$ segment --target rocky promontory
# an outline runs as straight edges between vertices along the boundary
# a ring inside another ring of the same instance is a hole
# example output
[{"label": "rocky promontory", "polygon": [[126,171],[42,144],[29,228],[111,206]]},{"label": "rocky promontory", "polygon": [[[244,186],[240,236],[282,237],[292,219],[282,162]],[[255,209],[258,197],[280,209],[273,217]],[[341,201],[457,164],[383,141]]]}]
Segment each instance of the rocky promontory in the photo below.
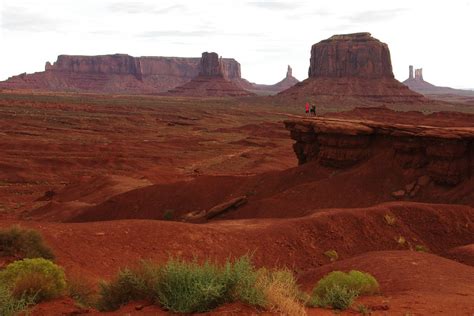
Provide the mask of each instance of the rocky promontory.
[{"label": "rocky promontory", "polygon": [[387,172],[395,166],[402,169],[417,173],[421,176],[427,176],[437,184],[456,185],[465,180],[470,179],[474,170],[474,127],[438,127],[418,125],[400,124],[374,121],[331,118],[315,118],[311,119],[288,120],[284,122],[285,126],[291,133],[291,138],[296,141],[293,147],[300,164],[314,161],[321,165],[331,168],[347,168],[352,167],[383,153]]}]

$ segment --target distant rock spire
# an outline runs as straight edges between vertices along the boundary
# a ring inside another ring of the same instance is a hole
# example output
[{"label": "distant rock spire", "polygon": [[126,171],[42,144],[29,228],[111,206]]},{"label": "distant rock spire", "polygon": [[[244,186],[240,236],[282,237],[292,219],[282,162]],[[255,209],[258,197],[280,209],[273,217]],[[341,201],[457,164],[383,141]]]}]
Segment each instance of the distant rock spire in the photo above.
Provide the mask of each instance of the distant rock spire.
[{"label": "distant rock spire", "polygon": [[410,65],[409,68],[409,79],[413,79],[413,65]]},{"label": "distant rock spire", "polygon": [[420,80],[423,81],[423,79],[422,68],[418,68],[420,69],[415,69],[415,78],[416,80]]},{"label": "distant rock spire", "polygon": [[286,78],[291,78],[292,76],[292,69],[290,65],[288,65],[287,71]]}]

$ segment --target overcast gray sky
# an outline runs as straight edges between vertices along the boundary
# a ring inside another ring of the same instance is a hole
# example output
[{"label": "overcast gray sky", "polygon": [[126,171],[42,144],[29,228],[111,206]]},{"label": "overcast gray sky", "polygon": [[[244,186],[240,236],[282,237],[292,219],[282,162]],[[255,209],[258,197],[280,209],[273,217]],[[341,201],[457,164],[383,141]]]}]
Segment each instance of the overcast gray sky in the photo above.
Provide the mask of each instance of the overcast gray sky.
[{"label": "overcast gray sky", "polygon": [[220,0],[154,0],[100,0],[0,0],[0,80],[25,72],[43,71],[46,61],[55,61],[58,54],[74,54],[91,55],[125,53],[135,56],[168,56],[199,57],[203,51],[214,51],[226,58],[234,58],[241,63],[243,77],[254,82],[271,84],[283,79],[288,64],[292,65],[294,74],[300,81],[307,77],[311,45],[335,34],[369,31],[375,37],[388,44],[391,51],[392,63],[396,78],[402,81],[408,77],[408,65],[413,64],[416,68],[423,67],[424,79],[434,84],[462,88],[474,88],[474,46],[473,42],[474,18],[474,0],[399,0],[395,1],[367,0],[288,1],[242,0],[228,1]]}]

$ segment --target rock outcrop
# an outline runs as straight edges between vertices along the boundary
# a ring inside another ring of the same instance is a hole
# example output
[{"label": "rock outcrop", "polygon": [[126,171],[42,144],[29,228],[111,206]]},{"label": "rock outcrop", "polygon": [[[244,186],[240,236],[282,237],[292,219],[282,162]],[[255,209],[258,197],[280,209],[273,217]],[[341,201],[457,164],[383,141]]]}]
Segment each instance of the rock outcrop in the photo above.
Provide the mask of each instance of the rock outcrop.
[{"label": "rock outcrop", "polygon": [[216,53],[212,52],[211,53],[203,52],[200,65],[199,75],[184,85],[169,90],[166,94],[169,95],[190,96],[201,97],[211,97],[215,96],[219,97],[230,96],[234,97],[239,96],[250,96],[254,94],[243,89],[235,83],[226,79],[222,60]]},{"label": "rock outcrop", "polygon": [[314,160],[324,166],[332,168],[347,168],[355,165],[369,158],[379,150],[390,150],[394,161],[398,166],[404,169],[415,169],[428,176],[437,184],[456,185],[466,179],[471,177],[474,170],[474,128],[470,127],[437,127],[382,123],[367,121],[327,118],[314,118],[316,119],[290,120],[284,122],[286,127],[291,133],[291,138],[297,141],[293,146],[300,165]]},{"label": "rock outcrop", "polygon": [[242,79],[234,81],[245,90],[253,92],[259,95],[274,95],[291,87],[300,82],[299,80],[292,76],[292,68],[288,65],[286,76],[280,81],[272,85],[260,84],[254,83],[242,78]]},{"label": "rock outcrop", "polygon": [[432,98],[437,98],[437,95],[455,95],[467,97],[474,97],[474,91],[470,90],[455,89],[448,87],[443,87],[434,85],[428,82],[423,79],[423,68],[415,69],[414,76],[413,75],[413,67],[411,64],[409,67],[409,78],[402,82],[412,90]]},{"label": "rock outcrop", "polygon": [[312,46],[309,71],[309,78],[289,89],[279,94],[296,98],[306,98],[310,96],[319,96],[323,95],[336,96],[347,96],[362,97],[391,102],[395,101],[414,102],[422,100],[422,96],[410,90],[395,79],[393,75],[389,50],[387,45],[372,37],[370,33],[354,33],[356,34],[335,35]]},{"label": "rock outcrop", "polygon": [[[201,58],[163,57],[134,57],[124,54],[115,54],[113,55],[85,56],[69,55],[59,55],[55,63],[46,62],[44,71],[31,74],[26,73],[11,77],[7,80],[0,83],[0,88],[13,89],[33,89],[51,91],[66,91],[112,93],[147,94],[161,93],[182,85],[190,81],[199,75]],[[265,90],[265,86],[260,88],[258,84],[251,83],[241,77],[241,65],[235,59],[224,58],[220,62],[224,78],[237,84],[240,88],[258,91]],[[270,87],[276,94],[287,86]]]}]

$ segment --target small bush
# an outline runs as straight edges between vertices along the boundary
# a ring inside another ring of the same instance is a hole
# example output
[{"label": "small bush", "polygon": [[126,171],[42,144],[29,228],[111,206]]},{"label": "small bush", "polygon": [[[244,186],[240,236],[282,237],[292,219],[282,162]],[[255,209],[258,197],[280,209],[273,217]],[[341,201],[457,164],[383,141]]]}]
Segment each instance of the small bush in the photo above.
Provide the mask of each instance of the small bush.
[{"label": "small bush", "polygon": [[370,315],[371,313],[371,312],[370,308],[365,305],[361,304],[357,306],[357,311],[363,315],[366,316],[366,315]]},{"label": "small bush", "polygon": [[313,291],[314,294],[321,297],[325,295],[327,289],[331,288],[333,284],[335,284],[357,291],[360,295],[371,294],[376,294],[379,290],[379,285],[376,279],[370,274],[354,270],[353,270],[348,273],[346,273],[339,271],[334,271],[330,273],[321,279],[317,284]]},{"label": "small bush", "polygon": [[393,216],[389,214],[385,214],[384,217],[385,222],[389,225],[392,226],[396,223],[396,218]]},{"label": "small bush", "polygon": [[324,255],[329,258],[331,262],[336,261],[338,258],[338,254],[336,250],[329,250],[325,252],[324,251]]},{"label": "small bush", "polygon": [[175,312],[187,313],[208,311],[218,306],[224,302],[229,289],[229,285],[223,273],[219,270],[218,266],[208,261],[201,265],[196,262],[187,262],[177,259],[170,259],[163,268],[161,277],[159,279],[157,287],[157,292],[159,301],[165,308]]},{"label": "small bush", "polygon": [[54,255],[51,249],[44,244],[42,236],[37,231],[14,226],[14,227],[6,229],[0,229],[0,256],[12,256],[20,258],[37,258],[54,259]]},{"label": "small bush", "polygon": [[348,273],[346,273],[339,271],[334,271],[325,276],[318,282],[313,290],[311,301],[310,305],[317,306],[331,306],[337,309],[348,304],[352,303],[352,300],[359,295],[374,294],[379,291],[379,285],[376,279],[371,274],[353,270]]},{"label": "small bush", "polygon": [[397,240],[397,243],[402,246],[406,244],[406,240],[403,236],[399,236],[396,240]]},{"label": "small bush", "polygon": [[60,296],[66,288],[66,284],[64,272],[61,268],[50,261],[42,258],[35,258],[33,259],[27,259],[16,261],[8,265],[4,270],[0,271],[0,283],[6,285],[11,291],[15,298],[20,298],[24,296],[28,298],[34,298],[35,302],[47,300]]},{"label": "small bush", "polygon": [[422,245],[415,245],[415,251],[420,252],[429,252],[429,250],[426,246]]},{"label": "small bush", "polygon": [[169,221],[173,220],[175,216],[174,215],[174,210],[170,209],[168,210],[166,210],[163,215],[163,219]]},{"label": "small bush", "polygon": [[78,275],[67,276],[67,288],[68,296],[75,300],[80,306],[85,307],[91,307],[95,304],[98,299],[98,295],[95,290],[95,286],[94,283]]},{"label": "small bush", "polygon": [[326,288],[325,295],[321,297],[317,296],[312,298],[310,305],[316,307],[331,307],[335,309],[342,310],[349,308],[352,304],[354,300],[358,295],[357,291],[352,289],[348,289],[347,287],[336,284],[332,284],[327,290]]},{"label": "small bush", "polygon": [[299,291],[292,273],[288,270],[270,271],[263,269],[257,270],[252,264],[249,256],[244,256],[234,261],[228,260],[223,266],[207,261],[200,265],[197,261],[189,262],[177,259],[171,259],[164,265],[155,265],[145,261],[138,268],[121,270],[115,279],[108,283],[104,282],[100,284],[100,299],[97,307],[101,310],[114,310],[131,300],[144,299],[156,303],[173,312],[188,313],[203,312],[208,311],[226,302],[239,301],[251,305],[277,310],[292,315],[302,315],[303,307],[298,301]]},{"label": "small bush", "polygon": [[230,294],[229,300],[237,300],[250,305],[265,307],[266,302],[265,294],[262,288],[257,287],[256,284],[261,276],[261,272],[256,270],[254,266],[252,265],[250,257],[246,255],[241,257],[233,262],[227,261],[224,267],[224,276],[230,290],[229,296]]},{"label": "small bush", "polygon": [[260,270],[261,275],[257,287],[261,288],[265,296],[266,303],[263,307],[283,314],[292,316],[295,315],[306,315],[306,312],[300,298],[301,298],[302,294],[299,289],[293,274],[291,271],[287,270],[268,271],[264,269]]},{"label": "small bush", "polygon": [[147,284],[146,280],[140,272],[140,268],[132,270],[130,269],[124,269],[119,272],[115,279],[109,282],[103,282],[99,283],[99,289],[100,299],[97,305],[97,308],[102,311],[116,310],[127,303],[132,300],[146,299],[148,295],[147,290]]},{"label": "small bush", "polygon": [[8,288],[2,284],[0,286],[0,315],[5,316],[13,316],[19,314],[20,312],[24,312],[33,304],[33,300],[25,297],[18,299],[13,296],[10,292]]}]

